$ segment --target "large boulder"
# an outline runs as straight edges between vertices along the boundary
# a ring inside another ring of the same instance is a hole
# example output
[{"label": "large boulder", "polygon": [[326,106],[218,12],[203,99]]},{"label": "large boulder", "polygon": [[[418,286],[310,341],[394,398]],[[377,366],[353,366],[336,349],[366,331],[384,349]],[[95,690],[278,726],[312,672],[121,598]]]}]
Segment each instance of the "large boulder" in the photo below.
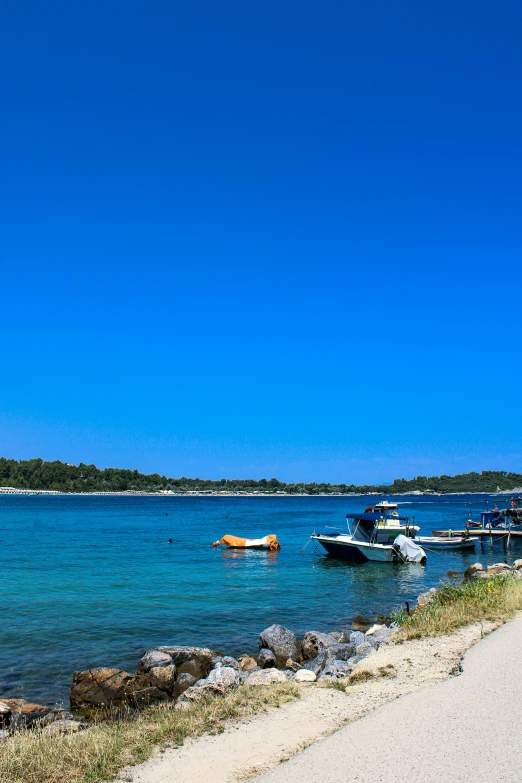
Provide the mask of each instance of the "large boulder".
[{"label": "large boulder", "polygon": [[225,687],[220,683],[216,682],[207,682],[202,685],[195,685],[190,687],[181,694],[176,703],[178,705],[186,705],[190,703],[198,702],[216,696],[223,696],[226,691]]},{"label": "large boulder", "polygon": [[127,703],[136,691],[140,690],[140,684],[135,677],[119,669],[102,667],[85,671],[76,671],[73,675],[70,697],[71,709],[75,709],[117,706]]},{"label": "large boulder", "polygon": [[271,668],[252,672],[245,681],[245,685],[250,687],[268,685],[274,683],[287,681],[285,674],[281,671],[275,668]]},{"label": "large boulder", "polygon": [[385,644],[389,641],[393,634],[393,632],[390,628],[386,626],[382,626],[380,629],[376,630],[372,636],[368,638],[368,642],[372,638],[376,643],[381,644]]},{"label": "large boulder", "polygon": [[11,708],[4,702],[0,702],[0,729],[2,729],[9,725],[11,713]]},{"label": "large boulder", "polygon": [[358,645],[355,651],[357,656],[365,657],[373,650],[373,646],[368,642],[364,642]]},{"label": "large boulder", "polygon": [[318,678],[319,681],[323,680],[323,678],[327,680],[340,678],[344,676],[342,672],[338,670],[337,666],[332,663],[327,665],[321,673]]},{"label": "large boulder", "polygon": [[257,662],[253,657],[244,655],[239,660],[242,671],[250,671],[257,667]]},{"label": "large boulder", "polygon": [[167,667],[173,665],[173,660],[172,656],[154,649],[146,652],[138,663],[137,674],[148,673],[153,668]]},{"label": "large boulder", "polygon": [[230,656],[223,656],[221,664],[224,667],[230,667],[238,671],[241,669],[241,665],[238,659]]},{"label": "large boulder", "polygon": [[160,689],[150,686],[152,687],[143,688],[136,691],[129,697],[128,701],[133,707],[140,708],[160,703],[169,699],[169,695]]},{"label": "large boulder", "polygon": [[347,660],[355,654],[355,648],[353,644],[345,643],[347,644],[338,644],[327,648],[324,652],[326,665],[330,664],[333,660],[338,659],[343,661]]},{"label": "large boulder", "polygon": [[310,660],[314,658],[323,650],[338,643],[341,636],[339,633],[337,638],[331,634],[313,631],[306,633],[303,639],[302,646],[302,656],[304,660]]},{"label": "large boulder", "polygon": [[222,666],[211,671],[206,679],[206,683],[217,683],[224,687],[225,691],[229,690],[238,686],[240,681],[238,670],[228,666]]},{"label": "large boulder", "polygon": [[307,670],[312,671],[315,675],[319,675],[326,663],[326,651],[321,651],[316,658],[303,662],[303,668]]},{"label": "large boulder", "polygon": [[162,691],[166,692],[168,694],[172,694],[176,678],[176,669],[175,665],[150,668],[148,675],[150,686],[155,687]]},{"label": "large boulder", "polygon": [[263,631],[260,635],[260,649],[266,648],[272,651],[278,668],[284,668],[288,659],[296,661],[301,659],[300,653],[295,635],[290,630],[280,625],[274,624]]},{"label": "large boulder", "polygon": [[276,659],[274,653],[270,650],[266,648],[261,649],[257,659],[257,664],[261,669],[268,668],[273,668],[276,663]]},{"label": "large boulder", "polygon": [[467,568],[464,572],[464,579],[467,580],[477,578],[478,574],[484,572],[484,566],[480,563],[475,563]]},{"label": "large boulder", "polygon": [[424,606],[428,604],[433,600],[437,593],[437,588],[432,588],[424,593],[419,594],[417,601],[417,606],[420,607]]},{"label": "large boulder", "polygon": [[349,638],[341,640],[348,642],[352,644],[356,647],[360,644],[367,641],[367,637],[363,632],[359,631],[354,631],[349,634]]},{"label": "large boulder", "polygon": [[[208,672],[208,667],[203,667],[200,662],[196,659],[192,659],[176,667],[179,674],[185,673],[194,676],[198,679],[205,678]],[[214,666],[210,667],[214,669]]]},{"label": "large boulder", "polygon": [[512,569],[517,570],[522,570],[522,559],[518,559],[514,561],[512,565]]},{"label": "large boulder", "polygon": [[307,669],[302,668],[297,673],[296,671],[294,679],[297,682],[302,683],[315,682],[317,678],[315,673]]},{"label": "large boulder", "polygon": [[161,646],[156,650],[171,657],[171,663],[176,665],[178,673],[189,673],[198,678],[202,678],[206,677],[213,667],[213,656],[211,650],[206,648],[187,646]]},{"label": "large boulder", "polygon": [[372,622],[367,618],[361,615],[357,615],[354,619],[352,623],[352,631],[360,631],[365,632],[372,626]]},{"label": "large boulder", "polygon": [[175,699],[185,692],[185,691],[196,684],[197,678],[192,675],[188,673],[182,673],[178,675],[173,687],[171,695]]},{"label": "large boulder", "polygon": [[511,568],[505,563],[498,563],[487,566],[487,572],[488,576],[499,575],[503,575],[511,573]]},{"label": "large boulder", "polygon": [[243,685],[252,672],[257,671],[261,671],[260,667],[256,666],[251,669],[247,670],[242,670],[238,672],[239,682],[240,685]]},{"label": "large boulder", "polygon": [[364,659],[365,656],[355,655],[353,657],[349,658],[346,662],[347,666],[351,667],[352,670],[359,661]]},{"label": "large boulder", "polygon": [[330,664],[335,667],[341,676],[346,676],[352,672],[354,668],[354,664],[350,662],[352,659],[348,661],[343,661],[336,659]]},{"label": "large boulder", "polygon": [[374,624],[366,631],[366,635],[367,637],[372,635],[378,630],[383,627],[383,624]]},{"label": "large boulder", "polygon": [[35,703],[29,702],[23,699],[3,699],[1,703],[0,712],[2,723],[2,727],[7,727],[11,730],[27,728],[38,726],[45,717],[53,713],[53,708]]}]

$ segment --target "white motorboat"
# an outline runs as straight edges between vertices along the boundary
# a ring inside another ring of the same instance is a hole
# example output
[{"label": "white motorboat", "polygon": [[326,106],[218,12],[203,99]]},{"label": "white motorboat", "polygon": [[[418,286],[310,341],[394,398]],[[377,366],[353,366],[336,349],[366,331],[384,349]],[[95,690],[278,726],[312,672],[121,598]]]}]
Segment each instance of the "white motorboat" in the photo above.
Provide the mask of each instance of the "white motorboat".
[{"label": "white motorboat", "polygon": [[409,518],[402,518],[397,515],[387,516],[385,511],[372,511],[356,514],[347,514],[348,532],[328,534],[314,533],[310,538],[321,544],[326,551],[333,556],[354,561],[363,561],[367,560],[385,562],[426,562],[425,551],[411,539],[420,530],[417,526],[410,524]]},{"label": "white motorboat", "polygon": [[379,514],[383,517],[399,517],[399,513],[398,504],[391,503],[385,499],[374,505],[370,506],[365,509],[365,513],[372,513]]}]

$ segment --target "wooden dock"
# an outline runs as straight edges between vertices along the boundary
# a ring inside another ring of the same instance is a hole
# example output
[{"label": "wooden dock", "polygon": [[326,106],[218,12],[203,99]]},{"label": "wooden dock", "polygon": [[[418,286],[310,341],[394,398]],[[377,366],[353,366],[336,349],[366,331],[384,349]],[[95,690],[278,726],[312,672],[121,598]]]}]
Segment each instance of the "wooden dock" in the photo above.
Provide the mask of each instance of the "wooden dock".
[{"label": "wooden dock", "polygon": [[504,529],[499,530],[494,528],[491,529],[471,528],[468,530],[433,530],[431,535],[438,537],[448,537],[451,533],[451,536],[462,536],[467,533],[473,537],[506,537],[510,535],[513,538],[522,538],[522,531],[511,531]]}]

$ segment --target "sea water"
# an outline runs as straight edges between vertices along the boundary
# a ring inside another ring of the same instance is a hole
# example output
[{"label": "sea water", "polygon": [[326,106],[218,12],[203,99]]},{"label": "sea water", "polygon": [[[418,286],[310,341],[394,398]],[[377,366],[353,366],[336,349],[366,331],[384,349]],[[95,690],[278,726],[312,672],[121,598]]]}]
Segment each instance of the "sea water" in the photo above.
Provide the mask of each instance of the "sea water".
[{"label": "sea water", "polygon": [[[378,563],[351,564],[331,558],[314,542],[307,543],[314,529],[321,532],[346,531],[346,512],[360,511],[378,499],[364,497],[180,497],[70,496],[0,496],[0,696],[24,698],[50,704],[67,703],[72,671],[101,666],[120,667],[132,673],[145,649],[165,644],[194,644],[237,655],[258,650],[258,633],[273,623],[279,623],[299,634],[312,630],[349,628],[355,615],[362,614],[372,619],[393,609],[447,578],[447,570],[461,572],[477,559],[484,564],[522,556],[522,545],[514,541],[509,552],[501,541],[478,543],[470,554],[429,552],[427,565]],[[414,516],[422,534],[430,536],[433,528],[462,529],[472,501],[476,518],[488,498],[458,496],[429,497],[400,499],[400,515]],[[243,551],[212,548],[212,542],[229,533],[252,538],[276,533],[282,546],[279,552]]]}]

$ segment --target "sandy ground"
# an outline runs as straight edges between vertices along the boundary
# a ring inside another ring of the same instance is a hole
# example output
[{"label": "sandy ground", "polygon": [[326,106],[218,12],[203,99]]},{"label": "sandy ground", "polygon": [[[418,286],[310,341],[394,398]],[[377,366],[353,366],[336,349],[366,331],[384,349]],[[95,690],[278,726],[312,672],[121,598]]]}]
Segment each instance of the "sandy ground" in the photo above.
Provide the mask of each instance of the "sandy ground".
[{"label": "sandy ground", "polygon": [[520,653],[522,646],[522,616],[477,644],[464,658],[462,675],[388,704],[309,748],[278,768],[256,779],[256,783],[345,783],[441,783],[473,782],[478,783],[519,783],[522,779],[522,738],[520,732],[522,720],[522,664]]},{"label": "sandy ground", "polygon": [[[313,743],[398,697],[451,678],[451,682],[461,680],[450,675],[459,674],[462,654],[495,627],[490,624],[470,626],[451,636],[411,641],[398,645],[391,644],[382,647],[358,664],[357,669],[372,671],[376,676],[366,683],[349,688],[349,693],[315,686],[302,686],[302,698],[239,723],[232,724],[221,734],[187,741],[183,747],[167,750],[144,764],[124,770],[119,778],[137,783],[232,783],[249,780],[275,767],[286,773],[294,762],[305,757],[305,752],[286,764],[281,764]],[[403,733],[394,722],[387,727],[384,746],[388,752],[399,743]],[[323,757],[310,780],[327,780],[323,774],[327,760]],[[367,779],[342,776],[327,779],[363,781]],[[298,777],[285,777],[280,780],[306,780],[301,769]],[[408,735],[414,731],[411,721],[407,721]]]}]

